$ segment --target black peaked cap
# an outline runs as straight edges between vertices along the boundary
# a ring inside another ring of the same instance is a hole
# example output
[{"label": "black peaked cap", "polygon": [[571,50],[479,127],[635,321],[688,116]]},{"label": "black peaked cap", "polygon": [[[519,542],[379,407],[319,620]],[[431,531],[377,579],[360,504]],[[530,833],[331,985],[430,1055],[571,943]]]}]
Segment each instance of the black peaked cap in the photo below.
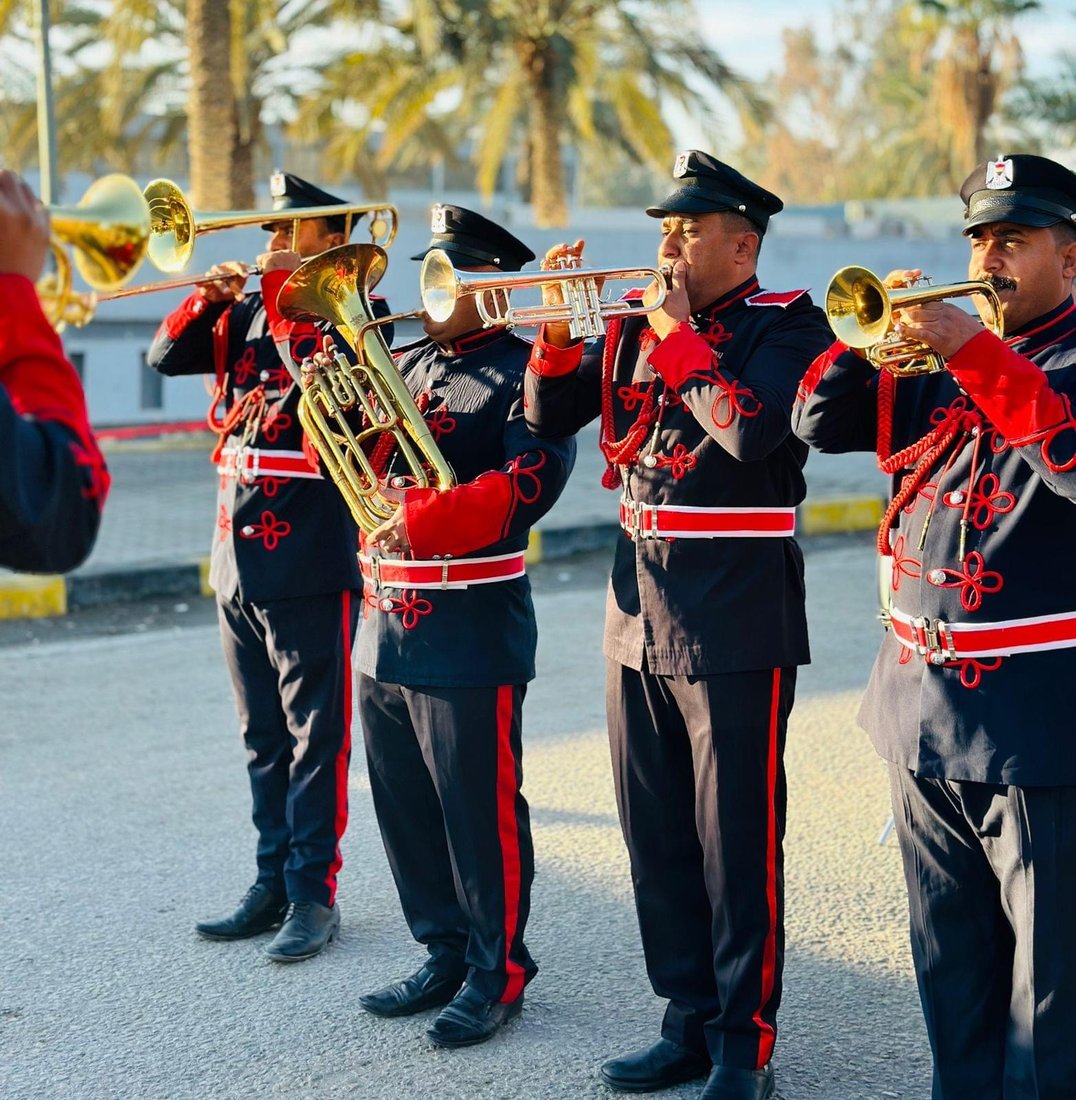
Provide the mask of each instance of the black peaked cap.
[{"label": "black peaked cap", "polygon": [[421,261],[430,250],[441,249],[447,253],[456,267],[469,267],[491,265],[505,271],[517,271],[536,257],[529,247],[501,226],[480,214],[460,206],[449,204],[437,204],[431,209],[431,239],[426,249],[410,258]]},{"label": "black peaked cap", "polygon": [[[299,209],[337,205],[350,205],[347,200],[338,197],[291,173],[276,170],[270,178],[270,190],[273,201],[272,211],[286,212]],[[339,217],[326,217],[329,232],[344,232],[346,223],[346,214]],[[353,215],[352,220],[353,225],[362,215]],[[262,228],[267,228],[272,222],[264,224]]]},{"label": "black peaked cap", "polygon": [[959,193],[965,204],[965,234],[977,226],[993,222],[1006,222],[1042,228],[1062,221],[1076,226],[1076,173],[1057,162],[1041,156],[1026,154],[1006,154],[977,166],[963,183]]}]

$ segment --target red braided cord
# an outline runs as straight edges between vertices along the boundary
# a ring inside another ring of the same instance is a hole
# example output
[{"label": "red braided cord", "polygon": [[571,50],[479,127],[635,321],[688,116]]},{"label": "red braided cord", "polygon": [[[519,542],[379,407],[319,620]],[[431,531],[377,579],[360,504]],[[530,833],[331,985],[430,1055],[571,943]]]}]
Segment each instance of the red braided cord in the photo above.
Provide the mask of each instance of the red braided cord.
[{"label": "red braided cord", "polygon": [[602,477],[602,486],[614,490],[620,484],[615,467],[619,465],[629,465],[635,458],[654,422],[654,383],[652,382],[643,400],[639,415],[622,440],[614,441],[613,398],[613,369],[623,318],[617,317],[610,320],[603,353],[602,372],[602,395],[600,447],[607,461],[607,467]]}]

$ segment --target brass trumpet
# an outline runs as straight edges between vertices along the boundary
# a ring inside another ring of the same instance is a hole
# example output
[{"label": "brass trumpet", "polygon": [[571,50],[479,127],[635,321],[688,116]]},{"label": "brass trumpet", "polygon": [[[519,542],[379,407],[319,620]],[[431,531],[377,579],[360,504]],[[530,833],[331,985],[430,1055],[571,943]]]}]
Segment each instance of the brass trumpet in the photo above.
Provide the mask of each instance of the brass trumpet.
[{"label": "brass trumpet", "polygon": [[[598,289],[598,281],[650,278],[658,285],[656,300],[647,303],[646,310],[659,308],[667,294],[666,271],[648,267],[597,269],[566,268],[524,273],[462,272],[454,267],[447,252],[434,248],[425,255],[420,272],[420,293],[425,312],[435,321],[444,322],[450,317],[459,298],[466,295],[474,295],[483,325],[539,325],[549,323],[568,322],[572,339],[597,337],[604,333],[606,319],[640,312],[639,304],[621,301],[601,301]],[[518,308],[510,308],[507,296],[513,289],[535,287],[551,284],[561,285],[564,303]]]},{"label": "brass trumpet", "polygon": [[976,294],[984,295],[991,308],[992,317],[987,327],[1000,337],[1004,335],[1004,321],[999,294],[989,281],[979,280],[891,289],[886,287],[881,279],[866,268],[853,265],[842,268],[833,276],[825,295],[825,310],[831,327],[837,338],[849,347],[866,350],[868,360],[879,368],[901,377],[933,373],[945,369],[945,359],[928,345],[918,341],[902,339],[894,333],[893,310],[926,302]]},{"label": "brass trumpet", "polygon": [[[392,436],[418,487],[452,488],[456,480],[394,363],[380,330],[382,324],[411,314],[373,320],[367,293],[379,282],[387,266],[387,253],[374,243],[339,246],[305,262],[284,282],[276,302],[281,315],[293,320],[328,320],[355,351],[359,361],[352,365],[338,351],[329,369],[316,368],[312,384],[304,390],[299,403],[299,419],[360,528],[368,534],[394,515],[399,503],[386,489],[369,456],[375,443],[387,433]],[[363,424],[352,426],[347,416],[356,416],[363,414]]]},{"label": "brass trumpet", "polygon": [[84,324],[92,313],[93,296],[73,291],[71,263],[62,245],[72,246],[75,265],[86,282],[96,290],[112,290],[125,284],[134,274],[146,254],[150,233],[149,206],[135,182],[123,174],[109,174],[94,182],[75,207],[49,207],[52,236],[51,248],[56,270],[37,282],[37,290],[44,312],[54,326],[61,329],[66,323]]},{"label": "brass trumpet", "polygon": [[372,242],[387,249],[395,238],[398,220],[397,208],[387,203],[365,204],[340,204],[283,211],[241,211],[195,214],[180,189],[168,179],[157,179],[148,184],[143,193],[148,204],[151,218],[151,235],[148,247],[150,259],[159,270],[166,272],[179,272],[190,260],[198,235],[241,226],[289,221],[293,223],[293,250],[300,221],[312,218],[345,217],[345,236],[349,235],[353,218],[368,214]]}]

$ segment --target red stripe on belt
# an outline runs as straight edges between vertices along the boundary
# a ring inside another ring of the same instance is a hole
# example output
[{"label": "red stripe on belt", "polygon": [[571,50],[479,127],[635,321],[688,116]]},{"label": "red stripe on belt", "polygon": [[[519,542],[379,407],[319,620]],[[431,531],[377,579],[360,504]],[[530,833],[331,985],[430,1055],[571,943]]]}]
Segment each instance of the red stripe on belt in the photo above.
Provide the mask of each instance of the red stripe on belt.
[{"label": "red stripe on belt", "polygon": [[406,561],[359,554],[359,563],[363,577],[374,582],[377,587],[432,589],[464,588],[474,584],[491,583],[513,579],[525,574],[525,554],[521,552],[491,557],[424,561]]},{"label": "red stripe on belt", "polygon": [[795,532],[795,508],[694,507],[646,504],[623,498],[620,505],[620,520],[622,528],[634,539],[661,538],[770,537],[789,537]]},{"label": "red stripe on belt", "polygon": [[1007,656],[1015,653],[1074,647],[1076,643],[1076,612],[976,624],[947,623],[940,619],[922,616],[911,617],[894,608],[891,614],[891,624],[895,635],[902,645],[925,657],[928,662],[939,665],[957,658]]},{"label": "red stripe on belt", "polygon": [[322,479],[322,474],[310,465],[303,451],[272,450],[253,448],[224,448],[217,468],[219,473],[238,477],[247,484],[260,477],[293,477]]}]

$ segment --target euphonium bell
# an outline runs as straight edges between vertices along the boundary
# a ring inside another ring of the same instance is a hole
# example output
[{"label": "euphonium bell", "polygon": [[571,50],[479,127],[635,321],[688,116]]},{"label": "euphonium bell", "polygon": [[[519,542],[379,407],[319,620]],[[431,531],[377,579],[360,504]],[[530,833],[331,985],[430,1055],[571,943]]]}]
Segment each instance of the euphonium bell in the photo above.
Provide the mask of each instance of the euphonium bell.
[{"label": "euphonium bell", "polygon": [[898,376],[910,376],[936,372],[945,368],[944,358],[923,342],[901,339],[894,331],[893,312],[903,307],[981,293],[990,304],[992,316],[988,326],[997,336],[1003,336],[1004,323],[999,296],[990,281],[980,280],[892,289],[886,287],[881,279],[866,268],[852,265],[842,268],[833,277],[825,295],[825,309],[829,323],[837,338],[849,347],[865,350],[869,362]]},{"label": "euphonium bell", "polygon": [[417,487],[452,488],[456,480],[393,361],[379,327],[393,318],[373,319],[368,294],[382,276],[388,263],[384,249],[372,244],[352,244],[331,249],[303,263],[285,282],[276,301],[280,313],[291,320],[328,320],[356,352],[358,363],[352,364],[338,352],[329,369],[316,369],[313,383],[303,392],[299,405],[300,421],[360,528],[368,534],[395,514],[400,500],[382,484],[381,472],[369,460],[377,441],[386,434],[392,435]]}]

